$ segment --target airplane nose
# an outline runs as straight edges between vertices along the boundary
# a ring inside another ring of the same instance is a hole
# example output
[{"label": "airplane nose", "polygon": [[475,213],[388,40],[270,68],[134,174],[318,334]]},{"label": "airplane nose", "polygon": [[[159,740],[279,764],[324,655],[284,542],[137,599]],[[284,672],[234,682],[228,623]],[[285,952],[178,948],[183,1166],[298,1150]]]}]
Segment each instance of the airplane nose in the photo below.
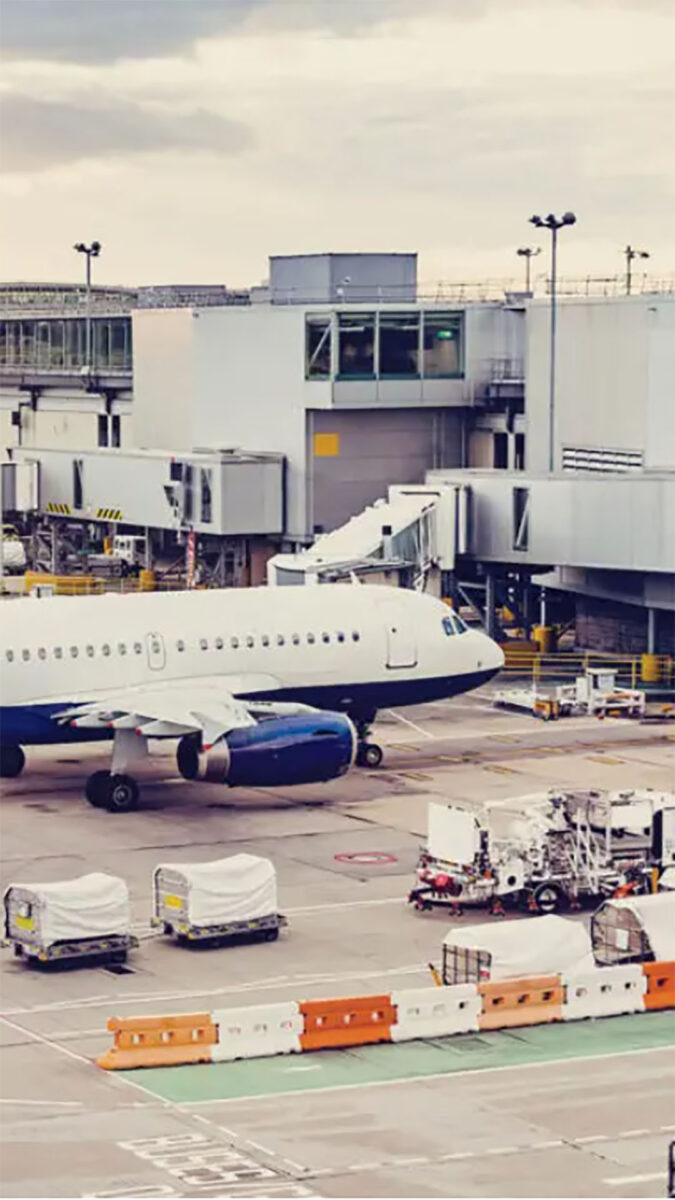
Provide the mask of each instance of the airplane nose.
[{"label": "airplane nose", "polygon": [[488,671],[494,674],[503,668],[505,661],[505,656],[501,647],[492,639],[485,634],[478,634],[480,642],[477,648],[478,670]]}]

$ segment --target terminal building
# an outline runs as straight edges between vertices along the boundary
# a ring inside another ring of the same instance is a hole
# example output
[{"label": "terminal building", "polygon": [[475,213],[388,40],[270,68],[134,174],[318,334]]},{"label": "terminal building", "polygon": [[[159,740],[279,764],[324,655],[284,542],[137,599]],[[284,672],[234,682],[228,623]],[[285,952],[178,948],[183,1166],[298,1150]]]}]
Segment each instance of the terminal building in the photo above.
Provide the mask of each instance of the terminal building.
[{"label": "terminal building", "polygon": [[[75,522],[105,531],[151,531],[154,546],[166,548],[192,531],[206,557],[228,552],[240,566],[227,582],[260,582],[267,575],[273,583],[310,582],[358,570],[450,593],[459,586],[479,600],[491,625],[496,605],[516,596],[529,620],[541,588],[576,616],[579,643],[610,650],[673,650],[675,632],[675,294],[665,286],[628,297],[570,296],[559,304],[554,409],[551,425],[549,301],[509,290],[469,296],[465,289],[419,289],[415,254],[272,257],[267,283],[244,292],[224,288],[93,289],[88,303],[82,288],[7,285],[0,294],[0,444],[13,464],[36,464],[36,518],[59,529]],[[87,358],[87,320],[91,323],[90,362]],[[5,487],[5,508],[11,507],[11,487]]]}]

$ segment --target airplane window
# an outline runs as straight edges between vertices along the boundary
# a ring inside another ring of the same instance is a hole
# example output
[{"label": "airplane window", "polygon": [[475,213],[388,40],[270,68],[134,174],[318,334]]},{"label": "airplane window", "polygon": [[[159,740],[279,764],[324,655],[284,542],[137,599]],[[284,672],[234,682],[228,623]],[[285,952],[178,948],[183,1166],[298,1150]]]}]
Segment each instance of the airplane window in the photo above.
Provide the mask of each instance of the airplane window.
[{"label": "airplane window", "polygon": [[270,639],[268,635],[264,634],[261,638],[261,642],[263,647],[268,647],[270,644]]},{"label": "airplane window", "polygon": [[8,662],[12,662],[14,659],[14,654],[13,650],[9,649],[6,652],[6,658]]},{"label": "airplane window", "polygon": [[294,633],[292,636],[292,641],[293,645],[297,645],[296,646],[300,644],[300,638],[298,634]]},{"label": "airplane window", "polygon": [[90,658],[94,656],[94,649],[93,645],[87,645],[86,650],[87,654]]},{"label": "airplane window", "polygon": [[223,638],[218,636],[215,640],[215,648],[218,650],[222,650],[224,645]]},{"label": "airplane window", "polygon": [[120,655],[125,655],[127,650],[126,644],[122,643],[118,643],[118,651]]},{"label": "airplane window", "polygon": [[352,639],[356,642],[360,640],[360,633],[357,631],[353,631],[352,635]]},{"label": "airplane window", "polygon": [[79,651],[77,646],[72,646],[71,645],[70,650],[71,657],[76,658],[78,655]]},{"label": "airplane window", "polygon": [[252,648],[254,645],[254,637],[250,635],[249,634],[246,638],[246,644],[248,648]]},{"label": "airplane window", "polygon": [[278,636],[277,634],[277,645],[280,646],[284,646],[285,642],[285,637],[283,634],[279,634]]},{"label": "airplane window", "polygon": [[345,639],[345,635],[343,631],[339,631],[336,636],[339,643],[344,643]]},{"label": "airplane window", "polygon": [[43,660],[47,658],[47,653],[45,648],[41,647],[38,651],[38,657]]},{"label": "airplane window", "polygon": [[179,652],[183,652],[185,648],[185,644],[183,640],[179,639],[176,643],[176,647]]},{"label": "airplane window", "polygon": [[142,644],[139,642],[135,642],[134,645],[134,653],[138,655],[142,654]]},{"label": "airplane window", "polygon": [[443,629],[447,636],[451,636],[455,634],[456,630],[453,622],[450,616],[446,616],[442,618],[442,625]]},{"label": "airplane window", "polygon": [[307,636],[307,640],[308,644],[314,644],[316,639],[314,633],[308,633]]},{"label": "airplane window", "polygon": [[22,657],[24,661],[28,661],[30,658],[30,651],[27,649],[23,649],[22,652]]},{"label": "airplane window", "polygon": [[330,636],[327,632],[323,632],[322,635],[322,640],[325,644],[330,642]]},{"label": "airplane window", "polygon": [[103,644],[101,648],[104,656],[109,656],[111,651],[110,645],[108,644]]},{"label": "airplane window", "polygon": [[208,643],[207,639],[203,638],[201,638],[199,643],[200,647],[201,650],[204,651],[208,649]]},{"label": "airplane window", "polygon": [[236,637],[232,637],[231,642],[230,641],[231,647],[235,649],[239,647],[239,639]]},{"label": "airplane window", "polygon": [[57,659],[61,659],[63,654],[62,647],[58,646],[54,648],[54,657]]}]

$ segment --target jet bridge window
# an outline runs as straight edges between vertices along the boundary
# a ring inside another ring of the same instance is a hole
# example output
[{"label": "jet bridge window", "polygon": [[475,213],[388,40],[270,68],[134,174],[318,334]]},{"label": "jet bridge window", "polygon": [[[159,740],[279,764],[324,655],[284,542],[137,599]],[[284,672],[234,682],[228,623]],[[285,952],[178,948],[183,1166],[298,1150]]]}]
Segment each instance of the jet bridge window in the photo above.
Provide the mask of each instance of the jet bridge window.
[{"label": "jet bridge window", "polygon": [[83,505],[83,459],[73,459],[73,508],[77,510],[82,509]]},{"label": "jet bridge window", "polygon": [[306,321],[306,339],[305,343],[306,365],[306,379],[325,379],[330,377],[331,373],[332,347],[332,317],[328,315],[308,315]]},{"label": "jet bridge window", "polygon": [[201,519],[202,523],[212,523],[212,470],[208,468],[202,468],[200,472],[201,486]]},{"label": "jet bridge window", "polygon": [[529,547],[529,503],[530,495],[529,488],[523,487],[513,487],[513,550],[526,551]]}]

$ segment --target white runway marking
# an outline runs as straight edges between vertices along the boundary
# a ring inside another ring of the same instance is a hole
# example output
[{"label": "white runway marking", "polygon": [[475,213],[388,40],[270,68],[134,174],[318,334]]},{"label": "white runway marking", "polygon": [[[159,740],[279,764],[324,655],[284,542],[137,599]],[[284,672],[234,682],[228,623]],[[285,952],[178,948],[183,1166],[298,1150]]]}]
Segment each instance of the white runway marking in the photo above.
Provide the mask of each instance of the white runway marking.
[{"label": "white runway marking", "polygon": [[667,1174],[663,1171],[654,1172],[622,1177],[613,1177],[603,1179],[603,1183],[611,1185],[619,1186],[665,1179]]},{"label": "white runway marking", "polygon": [[22,1099],[0,1098],[0,1104],[15,1105],[44,1106],[50,1107],[83,1107],[83,1102],[79,1101],[69,1101],[45,1099]]}]

